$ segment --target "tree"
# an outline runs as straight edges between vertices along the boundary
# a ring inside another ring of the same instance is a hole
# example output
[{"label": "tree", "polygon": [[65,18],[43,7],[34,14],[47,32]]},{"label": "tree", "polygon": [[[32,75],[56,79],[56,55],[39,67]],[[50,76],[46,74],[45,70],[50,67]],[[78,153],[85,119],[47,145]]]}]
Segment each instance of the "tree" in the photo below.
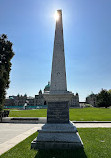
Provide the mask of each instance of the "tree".
[{"label": "tree", "polygon": [[111,104],[111,89],[109,89],[108,92],[110,96],[110,106]]},{"label": "tree", "polygon": [[108,92],[111,96],[111,89],[109,89]]},{"label": "tree", "polygon": [[11,64],[12,66],[11,61],[11,60],[14,55],[14,53],[12,47],[13,43],[8,40],[7,35],[3,34],[0,37],[0,112],[3,108],[3,106],[5,98],[6,93],[6,89],[9,88],[10,78]]},{"label": "tree", "polygon": [[111,98],[110,100],[111,96],[110,93],[106,90],[102,89],[100,92],[100,93],[97,94],[97,106],[99,107],[103,107],[107,108],[107,107],[111,106],[111,101],[110,103]]}]

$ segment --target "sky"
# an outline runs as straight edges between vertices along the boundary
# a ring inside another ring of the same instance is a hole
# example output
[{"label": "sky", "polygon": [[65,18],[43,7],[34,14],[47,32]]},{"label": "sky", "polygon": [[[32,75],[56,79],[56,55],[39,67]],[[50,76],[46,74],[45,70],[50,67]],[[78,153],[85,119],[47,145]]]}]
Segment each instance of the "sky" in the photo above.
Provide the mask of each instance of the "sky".
[{"label": "sky", "polygon": [[79,94],[80,101],[84,101],[87,96],[92,93],[98,93],[102,89],[111,89],[111,0],[68,0],[9,0],[0,0],[0,35],[4,33],[7,34],[8,38],[13,44],[13,48],[15,55],[12,60],[12,69],[10,75],[10,81],[11,79],[10,87],[7,91],[7,96],[20,94],[24,95],[25,93],[29,96],[35,96],[41,88],[42,91],[47,84],[51,77],[51,70],[53,50],[55,27],[55,23],[54,14],[57,9],[62,9],[63,15],[63,25],[65,58],[66,64],[67,86],[68,91],[71,91],[75,94],[77,91]]}]

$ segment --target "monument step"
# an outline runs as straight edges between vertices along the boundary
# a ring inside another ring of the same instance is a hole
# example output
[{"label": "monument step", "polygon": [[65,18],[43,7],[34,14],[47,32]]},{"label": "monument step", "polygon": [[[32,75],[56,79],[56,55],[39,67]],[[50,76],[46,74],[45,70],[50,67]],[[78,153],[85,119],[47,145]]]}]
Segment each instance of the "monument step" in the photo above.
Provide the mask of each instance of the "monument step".
[{"label": "monument step", "polygon": [[35,140],[35,142],[34,140],[31,144],[31,150],[32,148],[38,150],[39,149],[43,149],[47,150],[51,149],[55,150],[59,149],[60,150],[70,150],[83,148],[83,144],[79,142],[80,143],[74,142],[73,143],[67,142],[54,142],[56,141],[52,142],[45,142],[47,141],[43,142],[39,142]]},{"label": "monument step", "polygon": [[69,122],[68,124],[48,124],[48,123],[43,126],[41,131],[40,129],[39,132],[39,133],[37,138],[35,139],[34,140],[31,144],[31,148],[38,149],[73,149],[83,147],[83,144],[78,133],[76,128],[73,123]]},{"label": "monument step", "polygon": [[80,143],[80,139],[78,139],[78,137],[77,133],[73,133],[75,132],[71,133],[67,132],[68,133],[64,132],[60,133],[59,132],[53,133],[49,133],[45,132],[45,133],[40,132],[38,138],[37,136],[37,141],[42,142],[40,141],[54,142],[52,141],[59,142],[71,142],[69,143],[74,142]]},{"label": "monument step", "polygon": [[47,123],[43,126],[42,127],[43,130],[48,130],[49,129],[54,130],[58,130],[56,129],[61,130],[61,129],[64,130],[74,130],[77,128],[74,126],[74,122],[73,124],[70,120],[69,123],[61,124],[54,124],[56,123],[53,124]]}]

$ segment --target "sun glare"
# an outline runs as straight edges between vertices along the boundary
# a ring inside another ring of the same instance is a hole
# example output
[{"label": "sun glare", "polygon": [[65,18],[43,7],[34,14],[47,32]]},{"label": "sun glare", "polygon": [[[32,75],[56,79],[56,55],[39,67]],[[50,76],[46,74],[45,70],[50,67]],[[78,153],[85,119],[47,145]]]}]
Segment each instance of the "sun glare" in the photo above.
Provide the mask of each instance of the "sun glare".
[{"label": "sun glare", "polygon": [[58,21],[59,19],[59,15],[57,11],[56,11],[54,15],[55,20]]}]

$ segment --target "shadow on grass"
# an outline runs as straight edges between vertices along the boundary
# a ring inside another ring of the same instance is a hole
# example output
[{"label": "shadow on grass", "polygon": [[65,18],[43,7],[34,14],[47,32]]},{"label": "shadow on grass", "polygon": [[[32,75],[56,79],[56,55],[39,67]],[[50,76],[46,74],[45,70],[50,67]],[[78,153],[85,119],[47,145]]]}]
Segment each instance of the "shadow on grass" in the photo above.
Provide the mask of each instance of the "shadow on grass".
[{"label": "shadow on grass", "polygon": [[85,155],[84,149],[78,149],[74,150],[39,150],[36,155],[35,158],[87,158],[86,153]]}]

